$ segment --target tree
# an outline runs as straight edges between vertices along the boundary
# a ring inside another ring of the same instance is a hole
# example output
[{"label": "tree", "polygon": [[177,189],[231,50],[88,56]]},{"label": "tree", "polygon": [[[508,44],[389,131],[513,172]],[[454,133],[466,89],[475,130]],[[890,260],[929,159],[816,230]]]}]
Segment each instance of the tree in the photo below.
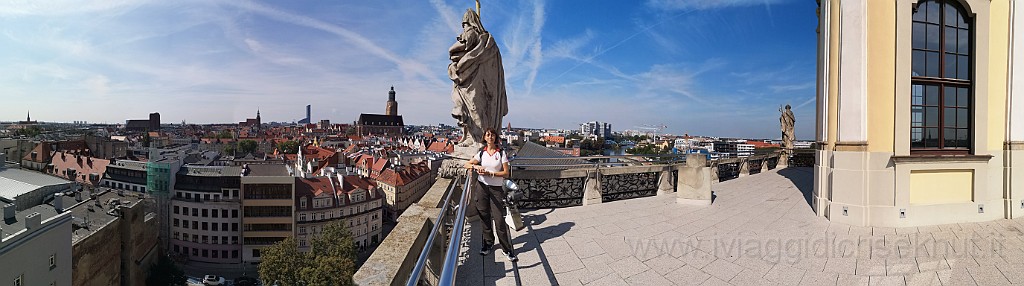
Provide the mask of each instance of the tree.
[{"label": "tree", "polygon": [[298,152],[299,144],[298,142],[289,140],[290,141],[285,141],[278,144],[277,143],[277,147],[282,153],[289,154],[295,154]]},{"label": "tree", "polygon": [[252,153],[256,151],[258,147],[258,143],[256,141],[246,139],[248,140],[243,140],[238,143],[238,151],[244,154]]},{"label": "tree", "polygon": [[29,137],[34,137],[38,135],[42,132],[41,128],[37,126],[30,126],[25,128],[19,129],[14,132],[14,135],[18,136],[19,135]]},{"label": "tree", "polygon": [[286,239],[260,250],[261,261],[258,267],[258,272],[262,280],[266,283],[270,283],[277,281],[282,285],[297,285],[302,277],[301,272],[308,260],[306,253],[298,251],[296,240],[291,237],[286,238]]},{"label": "tree", "polygon": [[356,270],[356,257],[357,251],[352,238],[344,224],[339,220],[325,226],[321,232],[313,236],[311,240],[310,251],[305,253],[299,251],[294,238],[289,238],[263,249],[261,253],[262,262],[259,266],[259,272],[261,279],[265,282],[279,281],[280,285],[296,285],[301,283],[305,285],[354,285],[352,278]]},{"label": "tree", "polygon": [[147,133],[143,133],[141,141],[142,141],[143,146],[147,148],[150,147],[150,143],[152,142],[151,136],[150,138],[148,131]]},{"label": "tree", "polygon": [[233,138],[233,134],[229,131],[228,130],[224,130],[219,134],[218,138],[223,139],[229,139]]},{"label": "tree", "polygon": [[149,274],[146,280],[146,284],[150,286],[170,286],[185,285],[187,279],[183,271],[177,267],[171,259],[165,256],[161,256],[156,264],[150,267]]}]

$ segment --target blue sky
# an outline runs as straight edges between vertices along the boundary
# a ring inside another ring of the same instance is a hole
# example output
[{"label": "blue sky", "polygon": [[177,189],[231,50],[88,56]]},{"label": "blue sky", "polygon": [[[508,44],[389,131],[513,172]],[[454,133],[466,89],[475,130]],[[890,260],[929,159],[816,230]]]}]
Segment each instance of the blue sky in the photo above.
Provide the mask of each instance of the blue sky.
[{"label": "blue sky", "polygon": [[[447,77],[448,49],[460,30],[461,15],[475,3],[467,0],[393,1],[88,1],[54,1],[6,1],[0,5],[0,120],[21,120],[30,109],[34,119],[48,121],[122,122],[159,111],[164,122],[224,123],[242,121],[261,109],[263,121],[293,121],[302,118],[305,104],[313,104],[313,118],[350,123],[361,113],[383,113],[389,87],[396,87],[399,109],[407,124],[455,124],[449,115],[451,82]],[[779,138],[778,105],[792,104],[797,117],[797,138],[813,139],[816,3],[810,0],[497,1],[483,0],[481,13],[483,25],[498,39],[504,63],[510,110],[505,120],[515,127],[577,128],[580,122],[608,121],[616,131],[651,125],[665,125],[670,133],[765,138]]]}]

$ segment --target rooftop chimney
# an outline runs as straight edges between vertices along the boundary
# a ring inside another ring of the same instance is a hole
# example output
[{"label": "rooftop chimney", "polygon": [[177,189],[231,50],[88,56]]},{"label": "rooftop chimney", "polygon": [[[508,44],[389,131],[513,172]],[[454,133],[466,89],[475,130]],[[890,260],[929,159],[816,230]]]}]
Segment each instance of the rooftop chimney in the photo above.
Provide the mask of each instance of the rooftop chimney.
[{"label": "rooftop chimney", "polygon": [[14,219],[16,211],[16,205],[13,203],[4,206],[3,209],[4,215],[4,219],[7,220]]},{"label": "rooftop chimney", "polygon": [[35,229],[39,227],[41,223],[41,215],[37,212],[33,212],[35,213],[30,214],[25,217],[25,226],[27,230],[31,230]]},{"label": "rooftop chimney", "polygon": [[58,193],[54,195],[53,205],[56,211],[56,212],[60,213],[63,212],[63,195],[62,193]]}]

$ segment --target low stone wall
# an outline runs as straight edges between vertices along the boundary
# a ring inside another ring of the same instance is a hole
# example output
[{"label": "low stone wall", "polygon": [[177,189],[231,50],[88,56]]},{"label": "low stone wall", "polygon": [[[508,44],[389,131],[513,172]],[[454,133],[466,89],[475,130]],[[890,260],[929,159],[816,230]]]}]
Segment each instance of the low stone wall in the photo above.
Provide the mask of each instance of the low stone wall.
[{"label": "low stone wall", "polygon": [[[420,200],[406,209],[398,219],[398,223],[366,261],[352,277],[357,285],[405,285],[418,257],[425,244],[430,231],[434,225],[448,187],[452,182],[451,178],[439,177],[434,184]],[[423,275],[425,279],[436,281],[436,277],[432,274],[440,271],[433,269],[435,265],[439,266],[444,258],[434,254],[429,260]],[[439,246],[443,246],[444,237],[440,235],[436,238],[433,253],[443,255],[443,251],[435,251]]]}]

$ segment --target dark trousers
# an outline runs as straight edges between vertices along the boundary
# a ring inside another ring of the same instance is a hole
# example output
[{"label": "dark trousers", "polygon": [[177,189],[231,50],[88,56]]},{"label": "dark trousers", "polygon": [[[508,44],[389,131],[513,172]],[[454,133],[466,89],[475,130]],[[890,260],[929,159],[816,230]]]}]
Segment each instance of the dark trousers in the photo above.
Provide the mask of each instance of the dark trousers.
[{"label": "dark trousers", "polygon": [[505,205],[505,192],[501,186],[490,186],[478,181],[479,187],[475,197],[475,206],[480,216],[483,226],[483,242],[485,246],[490,246],[494,244],[494,232],[496,232],[502,248],[505,252],[512,253],[513,249],[510,236],[509,228],[505,221],[504,216],[506,212]]}]

